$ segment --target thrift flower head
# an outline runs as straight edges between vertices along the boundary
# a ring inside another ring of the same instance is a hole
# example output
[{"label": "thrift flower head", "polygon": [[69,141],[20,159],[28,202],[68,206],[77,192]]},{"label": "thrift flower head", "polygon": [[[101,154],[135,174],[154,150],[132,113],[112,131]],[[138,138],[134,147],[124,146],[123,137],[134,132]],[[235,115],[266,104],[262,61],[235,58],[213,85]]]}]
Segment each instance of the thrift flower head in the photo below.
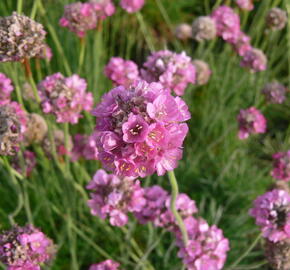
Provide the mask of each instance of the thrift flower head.
[{"label": "thrift flower head", "polygon": [[187,125],[181,122],[188,120],[190,117],[187,106],[181,98],[171,96],[168,90],[164,88],[161,84],[155,83],[148,84],[144,81],[140,81],[128,88],[121,86],[113,89],[108,93],[104,95],[101,102],[93,111],[93,115],[97,116],[97,122],[96,131],[94,134],[98,147],[99,153],[99,158],[106,169],[114,171],[115,174],[123,176],[139,177],[143,177],[153,174],[156,170],[158,175],[163,175],[166,171],[171,170],[177,167],[178,160],[182,158],[182,143],[188,131]]},{"label": "thrift flower head", "polygon": [[239,54],[237,55],[243,56],[247,53],[245,52],[252,50],[252,48],[250,42],[250,37],[246,35],[246,34],[241,31],[239,34],[237,39],[235,43],[233,45],[232,43],[233,49]]},{"label": "thrift flower head", "polygon": [[4,232],[0,235],[0,258],[1,262],[7,266],[9,270],[20,270],[18,269],[27,270],[40,270],[40,266],[44,263],[48,263],[53,257],[55,252],[55,247],[51,239],[50,239],[38,229],[33,227],[31,224],[27,226],[23,227],[14,226],[11,230]]},{"label": "thrift flower head", "polygon": [[73,147],[71,155],[72,157],[72,161],[76,161],[80,159],[81,158],[83,158],[87,160],[98,160],[98,151],[95,140],[90,136],[78,134],[77,133],[74,137],[73,143]]},{"label": "thrift flower head", "polygon": [[287,240],[277,242],[275,243],[270,241],[266,241],[265,248],[265,254],[267,259],[269,263],[272,268],[271,269],[287,270],[290,269],[290,239],[285,239]]},{"label": "thrift flower head", "polygon": [[254,9],[253,0],[236,0],[236,3],[241,9],[250,11]]},{"label": "thrift flower head", "polygon": [[195,60],[192,62],[195,67],[196,71],[196,84],[198,85],[202,85],[206,84],[209,80],[211,75],[211,71],[208,64],[205,62],[201,60]]},{"label": "thrift flower head", "polygon": [[196,41],[211,40],[215,38],[217,34],[217,31],[215,22],[211,17],[207,16],[201,16],[194,20],[192,24],[192,36]]},{"label": "thrift flower head", "polygon": [[266,120],[264,116],[262,115],[260,111],[253,107],[244,110],[240,110],[240,112],[237,118],[238,119],[239,127],[239,134],[238,134],[240,139],[244,139],[248,138],[250,134],[265,133],[266,131]]},{"label": "thrift flower head", "polygon": [[255,72],[262,71],[266,70],[267,66],[267,58],[265,54],[260,50],[255,48],[251,48],[253,49],[248,50],[243,54],[243,58],[241,62],[241,66],[244,67],[248,68],[251,72]]},{"label": "thrift flower head", "polygon": [[52,113],[57,117],[57,121],[62,123],[67,122],[74,124],[76,124],[81,117],[82,110],[90,111],[92,107],[93,103],[93,97],[91,93],[86,93],[87,84],[86,81],[75,74],[71,76],[66,78],[60,73],[56,73],[49,76],[39,83],[38,88],[39,94],[41,98],[43,111],[46,113]]},{"label": "thrift flower head", "polygon": [[183,52],[179,54],[166,50],[160,51],[154,53],[148,57],[146,62],[145,62],[141,71],[141,76],[145,81],[150,82],[158,82],[162,84],[165,88],[168,88],[173,91],[178,95],[183,95],[185,89],[190,83],[194,85],[196,78],[196,71],[194,66],[190,57]]},{"label": "thrift flower head", "polygon": [[17,153],[19,154],[13,157],[12,164],[13,168],[19,172],[21,174],[27,176],[25,177],[29,177],[31,174],[36,165],[36,157],[34,153],[35,152],[33,152],[26,150],[22,153]]},{"label": "thrift flower head", "polygon": [[135,81],[139,79],[139,74],[138,67],[134,62],[129,60],[125,60],[119,57],[112,57],[107,65],[106,64],[105,70],[105,74],[108,78],[114,82],[114,84],[118,86],[121,85],[128,87]]},{"label": "thrift flower head", "polygon": [[279,8],[273,8],[271,9],[270,9],[266,17],[266,21],[267,27],[271,29],[272,30],[280,30],[284,28],[286,26],[287,22],[287,12]]},{"label": "thrift flower head", "polygon": [[233,9],[227,6],[221,6],[214,10],[211,17],[215,21],[217,30],[217,35],[224,39],[226,41],[230,43],[235,43],[237,40],[239,36],[240,30],[240,20],[239,16],[235,13]]},{"label": "thrift flower head", "polygon": [[47,59],[45,60],[50,61],[53,55],[52,50],[47,44],[45,44],[40,52],[41,53],[37,56],[42,59]]},{"label": "thrift flower head", "polygon": [[269,83],[265,85],[265,86],[262,90],[262,92],[265,96],[266,100],[270,103],[275,104],[281,104],[285,101],[286,97],[286,88],[281,84],[277,82],[272,82],[274,83]]},{"label": "thrift flower head", "polygon": [[139,11],[144,5],[145,0],[121,0],[120,2],[120,6],[129,13],[133,13]]},{"label": "thrift flower head", "polygon": [[96,28],[97,18],[96,12],[95,11],[93,7],[90,3],[85,3],[77,2],[65,6],[65,8],[63,16],[60,20],[59,22],[62,27],[66,27],[67,28],[71,31],[75,33],[81,38],[85,36],[86,31]]},{"label": "thrift flower head", "polygon": [[33,113],[27,115],[27,128],[24,134],[24,140],[26,145],[29,145],[33,143],[40,143],[44,138],[47,133],[48,129],[48,127],[45,120],[41,115]]},{"label": "thrift flower head", "polygon": [[140,182],[126,177],[122,179],[113,174],[109,175],[104,170],[100,169],[95,174],[92,181],[88,184],[87,189],[91,190],[91,198],[88,202],[92,214],[98,216],[104,220],[109,215],[111,225],[116,226],[124,226],[128,221],[127,212],[139,212],[145,204],[144,194],[144,190],[140,186]]},{"label": "thrift flower head", "polygon": [[42,25],[27,17],[23,15],[20,15],[15,12],[10,16],[6,17],[0,17],[0,62],[13,61],[19,61],[25,58],[29,58],[34,57],[40,53],[44,46],[44,41],[46,33],[44,30]]},{"label": "thrift flower head", "polygon": [[119,270],[119,268],[120,264],[116,262],[115,262],[112,260],[107,260],[100,263],[96,264],[90,266],[89,270]]},{"label": "thrift flower head", "polygon": [[277,242],[285,239],[289,239],[290,235],[290,213],[289,209],[290,205],[290,195],[284,190],[275,189],[258,197],[254,202],[254,208],[250,209],[249,214],[256,219],[256,224],[261,227],[262,232],[264,237],[273,242]]},{"label": "thrift flower head", "polygon": [[5,74],[1,73],[0,74],[0,106],[3,105],[4,105],[10,102],[10,98],[11,92],[12,92],[14,88],[13,88],[11,79],[7,78]]},{"label": "thrift flower head", "polygon": [[288,152],[279,152],[273,155],[274,162],[273,165],[273,169],[271,173],[271,174],[275,179],[279,180],[288,181],[286,182],[290,181],[290,151],[286,151]]},{"label": "thrift flower head", "polygon": [[90,0],[89,3],[91,4],[95,11],[98,19],[104,20],[106,18],[113,15],[115,12],[115,7],[112,1],[110,0]]},{"label": "thrift flower head", "polygon": [[175,29],[175,32],[174,32],[177,39],[184,40],[186,40],[192,37],[192,29],[191,25],[184,23],[177,25]]}]

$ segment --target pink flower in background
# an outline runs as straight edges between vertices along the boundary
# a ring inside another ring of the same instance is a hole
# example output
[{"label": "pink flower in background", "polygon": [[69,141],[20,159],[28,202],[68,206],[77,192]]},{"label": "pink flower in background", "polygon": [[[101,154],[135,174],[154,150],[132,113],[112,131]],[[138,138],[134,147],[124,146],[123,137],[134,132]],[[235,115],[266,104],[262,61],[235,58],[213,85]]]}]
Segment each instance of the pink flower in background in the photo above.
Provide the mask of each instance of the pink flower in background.
[{"label": "pink flower in background", "polygon": [[27,128],[27,120],[28,122],[27,114],[23,109],[21,105],[18,103],[14,101],[13,101],[8,104],[7,104],[15,114],[17,117],[19,121],[20,125],[20,131],[22,135],[24,134]]},{"label": "pink flower in background", "polygon": [[238,134],[240,139],[244,139],[248,138],[250,134],[265,133],[266,131],[266,120],[264,116],[262,115],[260,111],[253,107],[244,110],[240,110],[240,112],[237,118],[239,125],[239,134]]},{"label": "pink flower in background", "polygon": [[107,260],[100,263],[96,264],[90,266],[89,270],[119,270],[119,268],[120,264],[112,260]]},{"label": "pink flower in background", "polygon": [[290,195],[284,190],[275,189],[258,197],[254,202],[254,206],[249,212],[250,215],[255,218],[257,226],[260,226],[264,237],[273,242],[276,242],[290,238],[290,214],[289,210],[290,204]]},{"label": "pink flower in background", "polygon": [[91,3],[96,13],[97,17],[97,19],[99,19],[103,20],[110,16],[112,16],[115,12],[115,7],[112,1],[110,0],[90,0],[89,3]]},{"label": "pink flower in background", "polygon": [[288,152],[279,152],[273,155],[274,162],[273,167],[271,174],[275,179],[279,180],[288,181],[286,182],[290,181],[290,151],[286,151]]},{"label": "pink flower in background", "polygon": [[12,161],[12,167],[16,170],[21,174],[27,176],[25,177],[29,177],[31,174],[36,165],[36,158],[35,153],[27,150],[26,149],[23,153],[19,153],[18,156],[15,156]]},{"label": "pink flower in background", "polygon": [[262,90],[262,92],[264,95],[268,103],[275,104],[281,104],[285,101],[286,97],[286,94],[287,90],[285,86],[277,82],[273,82],[271,83],[267,83]]},{"label": "pink flower in background", "polygon": [[243,58],[241,62],[241,66],[244,67],[248,68],[251,72],[257,72],[266,70],[267,66],[267,58],[265,54],[260,50],[255,48],[250,49],[252,50],[248,50],[244,53]]},{"label": "pink flower in background", "polygon": [[162,84],[165,88],[168,88],[173,91],[178,95],[183,95],[186,87],[190,84],[195,84],[196,80],[196,71],[191,59],[185,52],[179,54],[166,50],[164,51],[159,51],[154,53],[148,57],[146,62],[145,62],[141,71],[141,78],[148,82],[158,82]]},{"label": "pink flower in background", "polygon": [[124,178],[122,179],[112,174],[107,174],[104,170],[100,169],[95,174],[92,181],[87,185],[87,189],[92,191],[90,192],[91,198],[88,202],[92,214],[104,219],[108,216],[110,217],[110,224],[114,226],[124,226],[128,221],[128,212],[139,212],[145,204],[144,194],[144,190],[140,186],[140,182],[129,178]]},{"label": "pink flower in background", "polygon": [[216,23],[217,35],[224,39],[227,42],[231,43],[235,43],[238,39],[240,32],[240,20],[239,16],[235,13],[233,9],[227,6],[221,6],[214,10],[211,16],[212,18],[215,22]]},{"label": "pink flower in background", "polygon": [[26,225],[28,226],[22,227],[14,226],[11,230],[3,232],[0,236],[0,258],[1,262],[7,266],[9,270],[40,270],[40,266],[51,261],[54,255],[55,251],[55,247],[51,239],[50,239],[38,229],[30,225]]},{"label": "pink flower in background", "polygon": [[93,105],[93,98],[92,94],[86,92],[87,85],[86,81],[75,74],[71,76],[66,78],[60,73],[55,73],[55,74],[48,76],[42,81],[39,83],[38,88],[39,94],[41,98],[42,104],[42,108],[45,113],[50,113],[54,114],[57,118],[57,122],[63,123],[64,122],[69,122],[75,125],[82,116],[81,115],[82,110],[90,111]]},{"label": "pink flower in background", "polygon": [[87,3],[76,2],[65,6],[64,8],[64,12],[63,16],[60,20],[59,22],[62,27],[66,27],[67,28],[71,31],[75,33],[81,38],[85,36],[86,31],[96,28],[97,19],[97,15],[92,5],[93,4]]},{"label": "pink flower in background", "polygon": [[52,50],[46,43],[40,52],[41,53],[37,56],[42,59],[47,59],[45,60],[50,61],[53,55]]},{"label": "pink flower in background", "polygon": [[81,158],[83,158],[87,160],[97,160],[98,158],[98,152],[96,144],[94,139],[87,135],[76,134],[74,137],[72,153],[71,152],[72,160],[72,161],[76,161],[80,159]]},{"label": "pink flower in background", "polygon": [[241,9],[250,11],[254,9],[253,0],[236,0],[236,3]]},{"label": "pink flower in background", "polygon": [[10,97],[11,93],[13,90],[14,89],[12,83],[11,79],[6,76],[5,74],[1,73],[0,74],[0,105],[4,105],[10,102]]},{"label": "pink flower in background", "polygon": [[106,64],[105,71],[105,75],[117,85],[117,86],[122,85],[126,87],[127,87],[135,81],[139,79],[139,74],[138,67],[134,62],[129,60],[125,60],[119,57],[112,57],[107,65]]},{"label": "pink flower in background", "polygon": [[246,35],[246,34],[241,31],[239,34],[237,39],[235,43],[232,44],[233,48],[238,54],[238,55],[243,56],[247,53],[245,52],[252,50],[252,48],[250,42],[250,37]]},{"label": "pink flower in background", "polygon": [[120,86],[112,90],[103,96],[101,102],[92,112],[97,118],[97,125],[94,135],[99,153],[99,157],[104,168],[112,171],[116,174],[121,176],[138,177],[144,177],[153,174],[156,170],[158,175],[163,175],[166,171],[172,170],[177,167],[178,162],[182,157],[182,145],[188,130],[187,125],[183,122],[189,119],[190,115],[186,104],[181,98],[172,96],[168,90],[158,83],[153,83],[149,84],[144,81],[139,81],[127,88]]},{"label": "pink flower in background", "polygon": [[123,9],[125,10],[129,13],[133,13],[139,11],[144,5],[145,0],[121,0],[120,4]]}]

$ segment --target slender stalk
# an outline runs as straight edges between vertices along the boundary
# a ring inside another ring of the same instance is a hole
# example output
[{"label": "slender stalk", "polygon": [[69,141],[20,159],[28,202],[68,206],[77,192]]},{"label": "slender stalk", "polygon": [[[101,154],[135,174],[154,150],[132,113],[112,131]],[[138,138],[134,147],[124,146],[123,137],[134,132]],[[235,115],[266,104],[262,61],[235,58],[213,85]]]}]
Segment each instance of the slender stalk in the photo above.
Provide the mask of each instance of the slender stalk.
[{"label": "slender stalk", "polygon": [[64,129],[65,145],[66,153],[65,155],[66,167],[68,173],[70,171],[69,154],[68,152],[69,148],[69,123],[64,123]]},{"label": "slender stalk", "polygon": [[149,32],[148,34],[147,28],[142,15],[139,11],[138,13],[137,11],[136,16],[139,22],[140,26],[142,32],[146,42],[151,52],[155,51],[155,50],[152,39],[151,38]]},{"label": "slender stalk", "polygon": [[78,69],[78,73],[79,75],[82,70],[82,68],[83,66],[85,53],[86,41],[85,37],[81,38],[80,39],[80,49],[79,60]]},{"label": "slender stalk", "polygon": [[178,184],[173,170],[172,171],[168,171],[168,175],[170,182],[172,190],[171,195],[171,200],[170,205],[171,211],[173,214],[180,230],[182,234],[182,237],[184,245],[187,246],[188,242],[188,237],[186,229],[182,219],[178,212],[176,208],[176,200],[179,192],[178,188]]},{"label": "slender stalk", "polygon": [[21,14],[23,5],[23,0],[18,0],[17,3],[17,13],[20,14]]}]

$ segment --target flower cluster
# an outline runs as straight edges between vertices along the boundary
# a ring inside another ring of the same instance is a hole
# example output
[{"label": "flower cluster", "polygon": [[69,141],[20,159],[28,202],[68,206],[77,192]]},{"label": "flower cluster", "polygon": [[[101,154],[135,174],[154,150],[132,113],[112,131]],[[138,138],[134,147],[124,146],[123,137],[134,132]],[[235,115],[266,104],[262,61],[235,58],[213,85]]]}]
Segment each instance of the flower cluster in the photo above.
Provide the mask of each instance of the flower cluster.
[{"label": "flower cluster", "polygon": [[262,93],[264,94],[267,101],[268,102],[274,104],[281,104],[285,101],[286,97],[286,90],[285,86],[277,82],[272,82],[274,83],[269,83],[265,85],[266,86],[262,89]]},{"label": "flower cluster", "polygon": [[145,0],[121,0],[120,2],[120,6],[129,13],[133,13],[139,11],[144,5]]},{"label": "flower cluster", "polygon": [[27,115],[27,126],[26,130],[24,134],[24,142],[27,146],[33,143],[38,143],[42,142],[46,134],[47,134],[48,128],[47,124],[45,120],[41,115],[35,113],[31,113]]},{"label": "flower cluster", "polygon": [[261,227],[262,231],[264,237],[273,242],[277,242],[286,239],[290,237],[290,213],[289,209],[290,205],[290,195],[284,190],[275,189],[258,197],[254,202],[254,208],[250,209],[249,214],[256,219],[256,224]]},{"label": "flower cluster", "polygon": [[44,41],[46,33],[44,30],[42,25],[27,17],[14,12],[11,16],[5,17],[0,18],[0,62],[15,61],[19,61],[25,58],[30,58],[39,55],[44,46]]},{"label": "flower cluster", "polygon": [[89,136],[80,134],[76,134],[73,139],[73,147],[71,155],[72,161],[76,161],[80,159],[81,158],[83,158],[87,160],[97,160],[98,158],[98,150],[96,145],[96,141],[94,140],[93,136]]},{"label": "flower cluster", "polygon": [[87,84],[86,81],[75,74],[71,76],[66,78],[60,73],[56,73],[49,76],[39,83],[38,88],[39,93],[42,103],[42,108],[45,113],[50,113],[54,114],[57,118],[57,122],[62,122],[60,123],[69,122],[75,125],[81,116],[81,111],[83,110],[90,111],[92,107],[93,103],[93,97],[91,93],[86,93]]},{"label": "flower cluster", "polygon": [[210,17],[208,16],[201,16],[199,17],[193,21],[192,26],[192,37],[197,41],[211,40],[215,38],[217,34],[217,30],[215,21]]},{"label": "flower cluster", "polygon": [[251,48],[253,49],[248,50],[244,53],[243,58],[241,62],[241,66],[248,68],[251,72],[256,72],[266,70],[267,66],[267,58],[264,53],[260,50],[255,48]]},{"label": "flower cluster", "polygon": [[108,93],[104,95],[100,104],[93,110],[93,115],[97,116],[97,123],[95,135],[99,152],[99,157],[105,169],[113,170],[115,174],[123,176],[139,177],[143,177],[153,174],[156,170],[158,175],[163,175],[166,171],[171,170],[177,167],[178,160],[182,158],[182,148],[183,141],[188,131],[188,126],[182,122],[187,120],[191,117],[187,106],[181,98],[172,96],[168,90],[158,83],[153,83],[149,84],[144,81],[140,81],[129,88],[121,86],[113,89]]},{"label": "flower cluster", "polygon": [[38,58],[45,59],[48,61],[50,61],[53,56],[52,49],[46,44],[45,44],[39,54],[40,55],[37,55]]},{"label": "flower cluster", "polygon": [[196,84],[199,85],[205,85],[209,80],[212,72],[211,71],[208,64],[205,62],[201,60],[196,60],[198,59],[194,60],[193,60],[192,64],[195,66],[196,72]]},{"label": "flower cluster", "polygon": [[119,57],[112,57],[107,65],[106,64],[105,71],[105,75],[117,85],[117,86],[122,85],[126,87],[128,87],[134,82],[139,79],[139,74],[138,67],[134,62],[129,60],[125,60]]},{"label": "flower cluster", "polygon": [[0,259],[2,263],[8,266],[8,270],[40,270],[40,264],[47,263],[52,259],[55,252],[55,247],[51,239],[50,239],[43,233],[39,229],[35,228],[31,225],[26,225],[28,226],[22,227],[15,226],[11,230],[3,232],[0,236]]},{"label": "flower cluster", "polygon": [[174,33],[177,39],[184,40],[186,40],[192,37],[192,29],[191,25],[184,23],[177,25],[175,29]]},{"label": "flower cluster", "polygon": [[115,12],[115,7],[111,0],[90,0],[89,2],[92,6],[96,13],[98,19],[103,20],[110,16],[112,16]]},{"label": "flower cluster", "polygon": [[12,164],[11,164],[15,170],[16,170],[21,174],[27,176],[25,177],[29,177],[31,174],[36,165],[36,158],[35,153],[27,150],[26,150],[22,153],[23,152],[17,153],[19,154],[13,157]]},{"label": "flower cluster", "polygon": [[273,165],[273,169],[271,173],[271,174],[275,179],[279,180],[288,181],[286,182],[290,181],[290,151],[286,151],[288,152],[279,152],[273,155],[274,162]]},{"label": "flower cluster", "polygon": [[13,87],[11,79],[6,76],[5,74],[1,73],[0,74],[0,106],[3,105],[4,105],[10,102],[10,95],[14,88]]},{"label": "flower cluster", "polygon": [[196,80],[196,71],[191,59],[185,52],[179,54],[166,50],[160,51],[154,53],[148,57],[146,62],[143,65],[143,69],[141,69],[141,78],[148,82],[158,82],[162,84],[165,88],[168,88],[173,91],[178,95],[183,95],[185,89],[190,83],[194,84]]},{"label": "flower cluster", "polygon": [[123,178],[119,178],[118,176],[111,174],[112,175],[107,174],[104,170],[100,169],[95,174],[92,181],[87,185],[87,189],[91,190],[91,198],[88,202],[92,214],[98,216],[103,219],[109,216],[111,225],[116,226],[123,226],[128,223],[128,219],[127,212],[137,212],[141,210],[145,203],[144,194],[144,190],[140,186],[140,182],[127,177]]},{"label": "flower cluster", "polygon": [[239,134],[238,134],[240,139],[244,139],[248,138],[250,134],[263,133],[265,133],[266,129],[266,120],[264,116],[262,115],[260,111],[253,107],[244,110],[242,109],[239,114],[237,118],[239,125]]},{"label": "flower cluster", "polygon": [[236,0],[236,3],[241,9],[250,11],[254,9],[253,0]]},{"label": "flower cluster", "polygon": [[267,27],[271,29],[272,30],[279,30],[283,29],[286,25],[288,20],[286,11],[283,10],[275,7],[275,8],[270,9],[266,17],[266,21]]},{"label": "flower cluster", "polygon": [[89,270],[119,270],[119,268],[120,264],[112,260],[107,260],[100,263],[96,264],[90,266]]}]

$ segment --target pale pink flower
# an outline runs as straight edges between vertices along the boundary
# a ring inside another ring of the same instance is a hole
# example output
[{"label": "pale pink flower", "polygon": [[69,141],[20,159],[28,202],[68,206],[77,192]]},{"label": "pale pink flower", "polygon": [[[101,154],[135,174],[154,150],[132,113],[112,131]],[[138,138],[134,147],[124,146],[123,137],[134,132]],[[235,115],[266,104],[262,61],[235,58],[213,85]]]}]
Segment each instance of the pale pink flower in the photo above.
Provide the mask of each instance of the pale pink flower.
[{"label": "pale pink flower", "polygon": [[133,13],[138,11],[144,6],[145,0],[121,0],[120,4],[122,8],[128,12],[129,13]]},{"label": "pale pink flower", "polygon": [[0,74],[0,106],[3,105],[4,105],[10,102],[10,97],[12,90],[13,92],[14,87],[13,87],[11,79],[6,76],[5,74],[1,73]]}]

